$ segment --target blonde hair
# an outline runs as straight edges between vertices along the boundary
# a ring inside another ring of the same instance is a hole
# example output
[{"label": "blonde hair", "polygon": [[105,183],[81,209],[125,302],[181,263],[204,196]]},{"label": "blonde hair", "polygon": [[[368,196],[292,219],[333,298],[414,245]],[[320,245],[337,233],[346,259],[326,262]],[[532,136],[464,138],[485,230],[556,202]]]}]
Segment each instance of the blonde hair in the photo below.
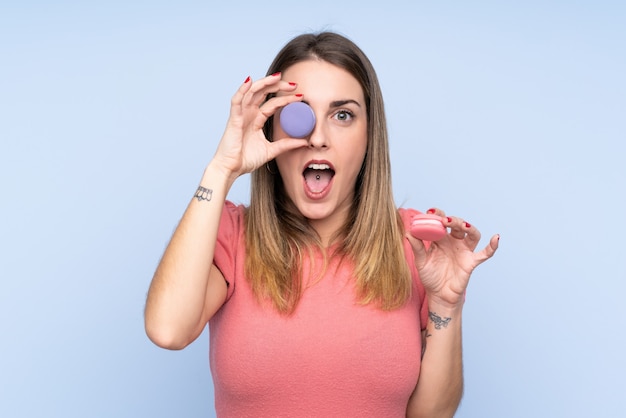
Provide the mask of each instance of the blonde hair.
[{"label": "blonde hair", "polygon": [[[269,67],[268,74],[282,71],[299,62],[312,59],[323,60],[346,70],[358,80],[364,91],[368,118],[366,155],[356,182],[354,200],[348,218],[334,238],[338,244],[332,256],[347,258],[353,264],[358,300],[363,304],[377,303],[382,310],[391,310],[402,306],[410,296],[412,284],[403,246],[404,228],[393,199],[388,138],[382,94],[373,65],[359,47],[343,36],[329,31],[316,34],[306,34],[298,36],[285,45]],[[303,292],[302,269],[306,254],[311,255],[314,248],[323,248],[319,237],[286,194],[282,180],[274,161],[252,173],[251,184],[251,201],[245,216],[246,259],[245,270],[253,291],[260,300],[269,300],[279,312],[288,314],[294,311]],[[264,128],[267,139],[272,137],[272,122],[270,118]]]}]

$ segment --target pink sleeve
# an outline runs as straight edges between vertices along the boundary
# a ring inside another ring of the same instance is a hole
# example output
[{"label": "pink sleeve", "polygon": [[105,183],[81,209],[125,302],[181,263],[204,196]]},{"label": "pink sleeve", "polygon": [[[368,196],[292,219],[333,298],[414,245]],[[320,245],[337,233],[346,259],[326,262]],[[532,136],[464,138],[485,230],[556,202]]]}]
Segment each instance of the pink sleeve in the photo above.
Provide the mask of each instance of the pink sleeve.
[{"label": "pink sleeve", "polygon": [[[411,273],[414,282],[417,289],[419,299],[421,303],[420,312],[420,322],[422,330],[426,329],[428,318],[428,302],[426,298],[425,290],[421,281],[416,267],[414,261],[412,248],[407,238],[404,240],[405,254]],[[406,229],[408,231],[413,216],[420,213],[419,211],[412,209],[404,209],[398,209]],[[424,245],[429,246],[428,241]]]},{"label": "pink sleeve", "polygon": [[229,201],[226,201],[222,213],[214,256],[213,263],[221,272],[225,279],[228,285],[227,300],[231,297],[236,285],[236,279],[241,272],[239,270],[243,264],[239,262],[239,257],[243,257],[243,253],[244,209],[243,205],[238,206]]}]

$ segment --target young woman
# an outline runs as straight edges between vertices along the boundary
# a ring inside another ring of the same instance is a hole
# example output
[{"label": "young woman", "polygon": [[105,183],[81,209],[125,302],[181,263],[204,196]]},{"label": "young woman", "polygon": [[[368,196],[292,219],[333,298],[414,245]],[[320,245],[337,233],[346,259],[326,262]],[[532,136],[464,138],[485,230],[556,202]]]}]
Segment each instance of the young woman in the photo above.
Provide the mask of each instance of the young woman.
[{"label": "young woman", "polygon": [[[208,322],[210,327],[210,360],[215,389],[215,405],[219,417],[332,417],[357,417],[452,416],[459,405],[463,390],[461,317],[465,291],[472,270],[496,252],[499,236],[494,236],[482,251],[474,252],[480,239],[480,231],[460,218],[448,216],[437,208],[428,211],[441,216],[449,233],[433,244],[413,238],[406,230],[415,211],[397,208],[393,202],[387,132],[381,91],[372,64],[355,44],[341,35],[326,32],[297,36],[278,53],[265,78],[253,82],[248,76],[231,100],[230,116],[222,139],[161,260],[150,287],[145,312],[146,331],[153,343],[168,349],[182,349],[198,337]],[[314,130],[304,139],[289,138],[279,123],[282,107],[301,100],[312,107],[316,120]],[[232,183],[244,173],[253,173],[250,206],[236,206],[226,200]]]}]

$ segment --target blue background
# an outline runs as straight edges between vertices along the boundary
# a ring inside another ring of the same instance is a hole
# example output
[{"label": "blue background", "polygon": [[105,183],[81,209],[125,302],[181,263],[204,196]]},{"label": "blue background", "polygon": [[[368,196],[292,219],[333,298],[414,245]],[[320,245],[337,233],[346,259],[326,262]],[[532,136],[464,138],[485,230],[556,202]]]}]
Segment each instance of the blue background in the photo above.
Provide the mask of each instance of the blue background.
[{"label": "blue background", "polygon": [[[415,1],[216,2],[189,1],[5,2],[0,7],[0,333],[0,417],[210,417],[214,414],[206,332],[184,351],[172,352],[154,347],[144,334],[142,313],[148,284],[164,248],[223,132],[232,94],[248,75],[260,79],[276,52],[292,37],[305,31],[331,29],[351,37],[367,52],[377,69],[385,97],[392,144],[394,189],[398,204],[424,210],[435,205],[478,226],[486,237],[501,233],[501,247],[496,256],[472,275],[464,316],[466,393],[457,417],[617,417],[626,414],[623,378],[625,371],[625,270],[626,9],[623,2],[613,1]],[[237,181],[229,197],[236,202],[248,202],[248,176]]]}]

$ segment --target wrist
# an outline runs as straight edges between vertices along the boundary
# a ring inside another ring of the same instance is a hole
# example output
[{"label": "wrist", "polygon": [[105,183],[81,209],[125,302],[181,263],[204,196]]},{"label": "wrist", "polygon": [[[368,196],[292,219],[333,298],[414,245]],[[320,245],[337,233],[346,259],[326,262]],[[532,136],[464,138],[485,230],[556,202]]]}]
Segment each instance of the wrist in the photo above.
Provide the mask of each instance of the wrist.
[{"label": "wrist", "polygon": [[465,299],[465,295],[463,295],[457,299],[443,298],[437,295],[431,295],[427,294],[428,306],[429,311],[435,312],[441,315],[449,316],[454,315],[459,315],[462,311],[464,305]]},{"label": "wrist", "polygon": [[239,175],[231,170],[222,166],[216,160],[212,160],[206,167],[203,174],[200,184],[203,185],[208,184],[219,185],[224,187],[229,190],[230,188]]},{"label": "wrist", "polygon": [[459,330],[462,322],[462,304],[455,305],[451,305],[448,303],[441,303],[436,299],[434,300],[428,299],[428,328],[432,331],[455,330]]}]

